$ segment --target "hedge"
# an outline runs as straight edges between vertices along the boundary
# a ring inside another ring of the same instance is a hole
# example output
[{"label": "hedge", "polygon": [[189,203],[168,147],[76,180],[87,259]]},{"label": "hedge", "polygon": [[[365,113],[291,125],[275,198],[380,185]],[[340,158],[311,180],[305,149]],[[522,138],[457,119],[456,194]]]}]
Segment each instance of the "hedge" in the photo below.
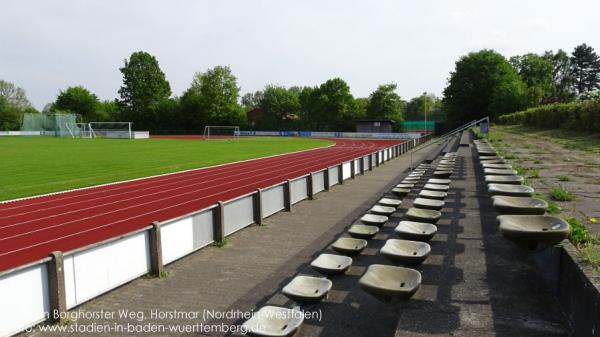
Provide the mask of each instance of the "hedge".
[{"label": "hedge", "polygon": [[560,103],[550,104],[528,109],[527,110],[499,116],[497,120],[498,124],[521,124],[527,126],[542,128],[558,128],[572,130],[592,132],[600,132],[600,100],[591,100],[573,103]]}]

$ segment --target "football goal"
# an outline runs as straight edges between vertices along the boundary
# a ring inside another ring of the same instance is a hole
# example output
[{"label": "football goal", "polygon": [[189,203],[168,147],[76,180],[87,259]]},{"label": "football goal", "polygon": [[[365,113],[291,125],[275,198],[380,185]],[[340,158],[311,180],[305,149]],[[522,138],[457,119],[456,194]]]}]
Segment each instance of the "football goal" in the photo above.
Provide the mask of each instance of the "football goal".
[{"label": "football goal", "polygon": [[216,139],[220,138],[233,139],[238,139],[240,135],[240,131],[239,126],[205,126],[203,135],[205,139],[212,139],[210,138]]},{"label": "football goal", "polygon": [[88,125],[87,131],[89,134],[90,138],[124,138],[133,139],[132,122],[89,122]]}]

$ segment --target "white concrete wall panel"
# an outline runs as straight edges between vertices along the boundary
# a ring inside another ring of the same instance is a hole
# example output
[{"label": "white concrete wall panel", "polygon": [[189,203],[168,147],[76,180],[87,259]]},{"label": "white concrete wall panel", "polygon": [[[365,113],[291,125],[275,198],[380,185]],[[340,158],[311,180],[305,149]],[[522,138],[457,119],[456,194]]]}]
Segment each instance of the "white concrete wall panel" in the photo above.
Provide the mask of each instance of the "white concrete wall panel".
[{"label": "white concrete wall panel", "polygon": [[307,178],[302,178],[295,180],[291,181],[290,185],[291,189],[291,200],[292,204],[294,204],[300,201],[308,198],[307,183]]},{"label": "white concrete wall panel", "polygon": [[280,185],[272,188],[263,190],[261,200],[262,205],[263,217],[267,217],[279,211],[283,210],[285,206],[284,203],[283,186]]},{"label": "white concrete wall panel", "polygon": [[44,320],[46,314],[49,310],[47,275],[47,269],[46,264],[39,264],[0,277],[0,336],[10,336]]},{"label": "white concrete wall panel", "polygon": [[239,230],[253,223],[254,223],[253,212],[253,200],[252,196],[247,196],[224,205],[224,232],[226,236]]}]

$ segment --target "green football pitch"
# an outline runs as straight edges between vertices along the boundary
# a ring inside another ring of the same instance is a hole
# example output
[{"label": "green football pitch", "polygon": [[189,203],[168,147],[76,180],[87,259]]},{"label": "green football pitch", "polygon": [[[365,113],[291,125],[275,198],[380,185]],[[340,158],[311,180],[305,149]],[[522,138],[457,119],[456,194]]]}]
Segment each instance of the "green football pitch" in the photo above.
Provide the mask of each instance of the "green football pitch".
[{"label": "green football pitch", "polygon": [[0,200],[6,200],[131,179],[198,168],[326,146],[334,144],[330,141],[302,138],[272,137],[241,138],[237,140],[187,140],[165,139],[128,140],[114,139],[71,139],[48,137],[0,137]]}]

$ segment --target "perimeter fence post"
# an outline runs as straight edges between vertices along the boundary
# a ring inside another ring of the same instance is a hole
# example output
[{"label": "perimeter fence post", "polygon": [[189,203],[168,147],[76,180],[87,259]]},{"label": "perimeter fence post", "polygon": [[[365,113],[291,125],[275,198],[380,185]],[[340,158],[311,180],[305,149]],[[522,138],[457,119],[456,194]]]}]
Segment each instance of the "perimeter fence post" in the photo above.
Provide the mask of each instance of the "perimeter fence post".
[{"label": "perimeter fence post", "polygon": [[217,206],[213,210],[213,224],[214,242],[223,242],[224,238],[224,204],[222,201],[218,201]]},{"label": "perimeter fence post", "polygon": [[292,202],[291,201],[291,182],[288,178],[284,184],[283,186],[284,200],[284,207],[287,212],[291,211],[291,206]]},{"label": "perimeter fence post", "polygon": [[64,259],[62,251],[55,251],[50,254],[51,260],[47,263],[47,267],[49,310],[48,316],[50,321],[57,323],[62,323],[66,322],[66,312],[67,314],[64,268]]},{"label": "perimeter fence post", "polygon": [[262,225],[263,212],[262,211],[262,191],[259,187],[253,195],[253,214],[254,222],[258,225]]},{"label": "perimeter fence post", "polygon": [[163,270],[162,248],[161,239],[161,227],[159,222],[153,222],[149,232],[149,239],[150,261],[150,268],[151,274],[158,277],[162,274]]}]

